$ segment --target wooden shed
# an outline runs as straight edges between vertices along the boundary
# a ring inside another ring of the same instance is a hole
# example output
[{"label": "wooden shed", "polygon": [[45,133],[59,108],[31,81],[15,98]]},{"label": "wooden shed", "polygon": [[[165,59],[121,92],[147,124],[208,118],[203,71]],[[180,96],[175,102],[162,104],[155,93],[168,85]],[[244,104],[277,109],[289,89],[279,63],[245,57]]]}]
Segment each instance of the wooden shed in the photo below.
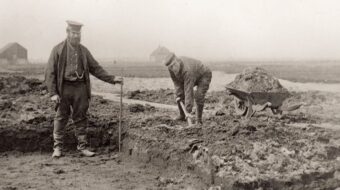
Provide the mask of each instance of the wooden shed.
[{"label": "wooden shed", "polygon": [[11,64],[24,63],[28,63],[27,54],[27,49],[18,43],[14,42],[15,43],[10,43],[0,49],[0,63]]}]

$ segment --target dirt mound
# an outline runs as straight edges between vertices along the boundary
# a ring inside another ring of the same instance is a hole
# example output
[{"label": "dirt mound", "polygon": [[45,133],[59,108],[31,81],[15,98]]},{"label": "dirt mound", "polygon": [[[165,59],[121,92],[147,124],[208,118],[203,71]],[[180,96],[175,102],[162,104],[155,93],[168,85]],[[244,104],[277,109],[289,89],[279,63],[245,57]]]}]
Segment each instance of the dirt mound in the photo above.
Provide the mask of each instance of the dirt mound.
[{"label": "dirt mound", "polygon": [[175,97],[174,90],[170,89],[162,89],[158,90],[142,90],[129,91],[126,96],[130,99],[142,100],[151,102],[167,104],[175,104]]},{"label": "dirt mound", "polygon": [[243,71],[243,72],[236,76],[234,81],[233,81],[227,85],[229,87],[249,92],[288,92],[288,90],[281,85],[280,82],[265,70],[262,68],[256,67],[254,68],[248,68],[244,70]]},{"label": "dirt mound", "polygon": [[38,91],[43,91],[44,89],[46,93],[46,88],[43,84],[43,82],[38,80],[39,79],[28,79],[22,76],[10,76],[8,77],[0,77],[0,93],[3,94],[24,94],[30,92],[40,90]]},{"label": "dirt mound", "polygon": [[134,113],[139,112],[144,112],[145,110],[144,106],[140,104],[131,104],[133,105],[129,105],[129,111]]},{"label": "dirt mound", "polygon": [[133,113],[142,112],[147,111],[145,110],[150,111],[156,110],[155,109],[155,107],[147,104],[145,106],[141,104],[132,104],[128,106],[129,111]]},{"label": "dirt mound", "polygon": [[207,183],[214,183],[226,189],[299,189],[327,188],[331,189],[340,185],[340,181],[337,176],[340,169],[337,163],[340,155],[339,139],[332,136],[333,132],[314,127],[311,125],[305,128],[295,128],[289,127],[276,118],[265,122],[260,118],[256,118],[251,121],[246,122],[229,115],[225,115],[220,117],[210,116],[202,128],[186,128],[178,123],[166,123],[167,117],[154,117],[155,121],[148,120],[146,126],[139,123],[130,123],[131,127],[126,140],[133,155],[152,163],[170,166],[181,166],[193,171],[200,171],[202,176],[206,176]]}]

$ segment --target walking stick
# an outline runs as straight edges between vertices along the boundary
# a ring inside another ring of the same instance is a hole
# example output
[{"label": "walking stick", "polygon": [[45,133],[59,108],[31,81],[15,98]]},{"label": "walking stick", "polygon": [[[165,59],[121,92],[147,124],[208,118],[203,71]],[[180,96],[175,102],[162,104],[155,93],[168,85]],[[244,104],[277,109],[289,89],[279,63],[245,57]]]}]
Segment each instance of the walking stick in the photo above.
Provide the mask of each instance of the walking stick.
[{"label": "walking stick", "polygon": [[123,109],[122,110],[123,104],[123,99],[122,101],[123,95],[123,83],[121,83],[120,96],[120,109],[119,124],[119,130],[118,128],[119,132],[118,130],[119,135],[118,140],[119,140],[118,149],[119,147],[119,152],[121,152],[121,126],[123,114],[122,115]]}]

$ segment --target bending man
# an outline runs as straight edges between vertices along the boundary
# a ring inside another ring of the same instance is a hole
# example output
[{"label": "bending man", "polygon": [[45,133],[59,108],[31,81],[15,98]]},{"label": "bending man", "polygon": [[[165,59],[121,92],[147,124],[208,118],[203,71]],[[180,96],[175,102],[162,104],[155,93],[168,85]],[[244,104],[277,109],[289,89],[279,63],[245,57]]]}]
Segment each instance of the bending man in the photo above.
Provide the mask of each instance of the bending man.
[{"label": "bending man", "polygon": [[[176,100],[180,100],[184,102],[185,108],[188,113],[192,113],[194,98],[196,103],[196,124],[202,124],[202,117],[205,99],[205,95],[209,88],[212,76],[211,70],[207,66],[203,65],[200,61],[190,58],[184,57],[177,57],[174,53],[170,53],[169,55],[164,58],[163,63],[167,66],[170,73],[171,78],[174,84],[176,92]],[[183,111],[179,105],[180,116],[176,119],[181,120],[185,120],[185,116]],[[194,87],[197,86],[197,90],[194,95]]]}]

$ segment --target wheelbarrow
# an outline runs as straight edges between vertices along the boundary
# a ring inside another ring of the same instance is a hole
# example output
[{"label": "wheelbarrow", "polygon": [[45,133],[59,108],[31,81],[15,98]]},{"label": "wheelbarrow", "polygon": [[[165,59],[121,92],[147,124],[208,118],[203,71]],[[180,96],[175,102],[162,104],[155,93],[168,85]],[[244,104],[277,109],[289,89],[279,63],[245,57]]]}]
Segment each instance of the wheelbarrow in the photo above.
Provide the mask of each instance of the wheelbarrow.
[{"label": "wheelbarrow", "polygon": [[292,95],[288,92],[247,92],[240,90],[228,87],[226,87],[226,90],[229,94],[234,96],[233,104],[234,104],[236,114],[239,115],[244,116],[247,118],[251,117],[257,112],[264,110],[269,107],[274,115],[278,114],[282,114],[283,111],[291,111],[299,109],[305,103],[301,103],[294,105],[283,106],[284,101]]}]

